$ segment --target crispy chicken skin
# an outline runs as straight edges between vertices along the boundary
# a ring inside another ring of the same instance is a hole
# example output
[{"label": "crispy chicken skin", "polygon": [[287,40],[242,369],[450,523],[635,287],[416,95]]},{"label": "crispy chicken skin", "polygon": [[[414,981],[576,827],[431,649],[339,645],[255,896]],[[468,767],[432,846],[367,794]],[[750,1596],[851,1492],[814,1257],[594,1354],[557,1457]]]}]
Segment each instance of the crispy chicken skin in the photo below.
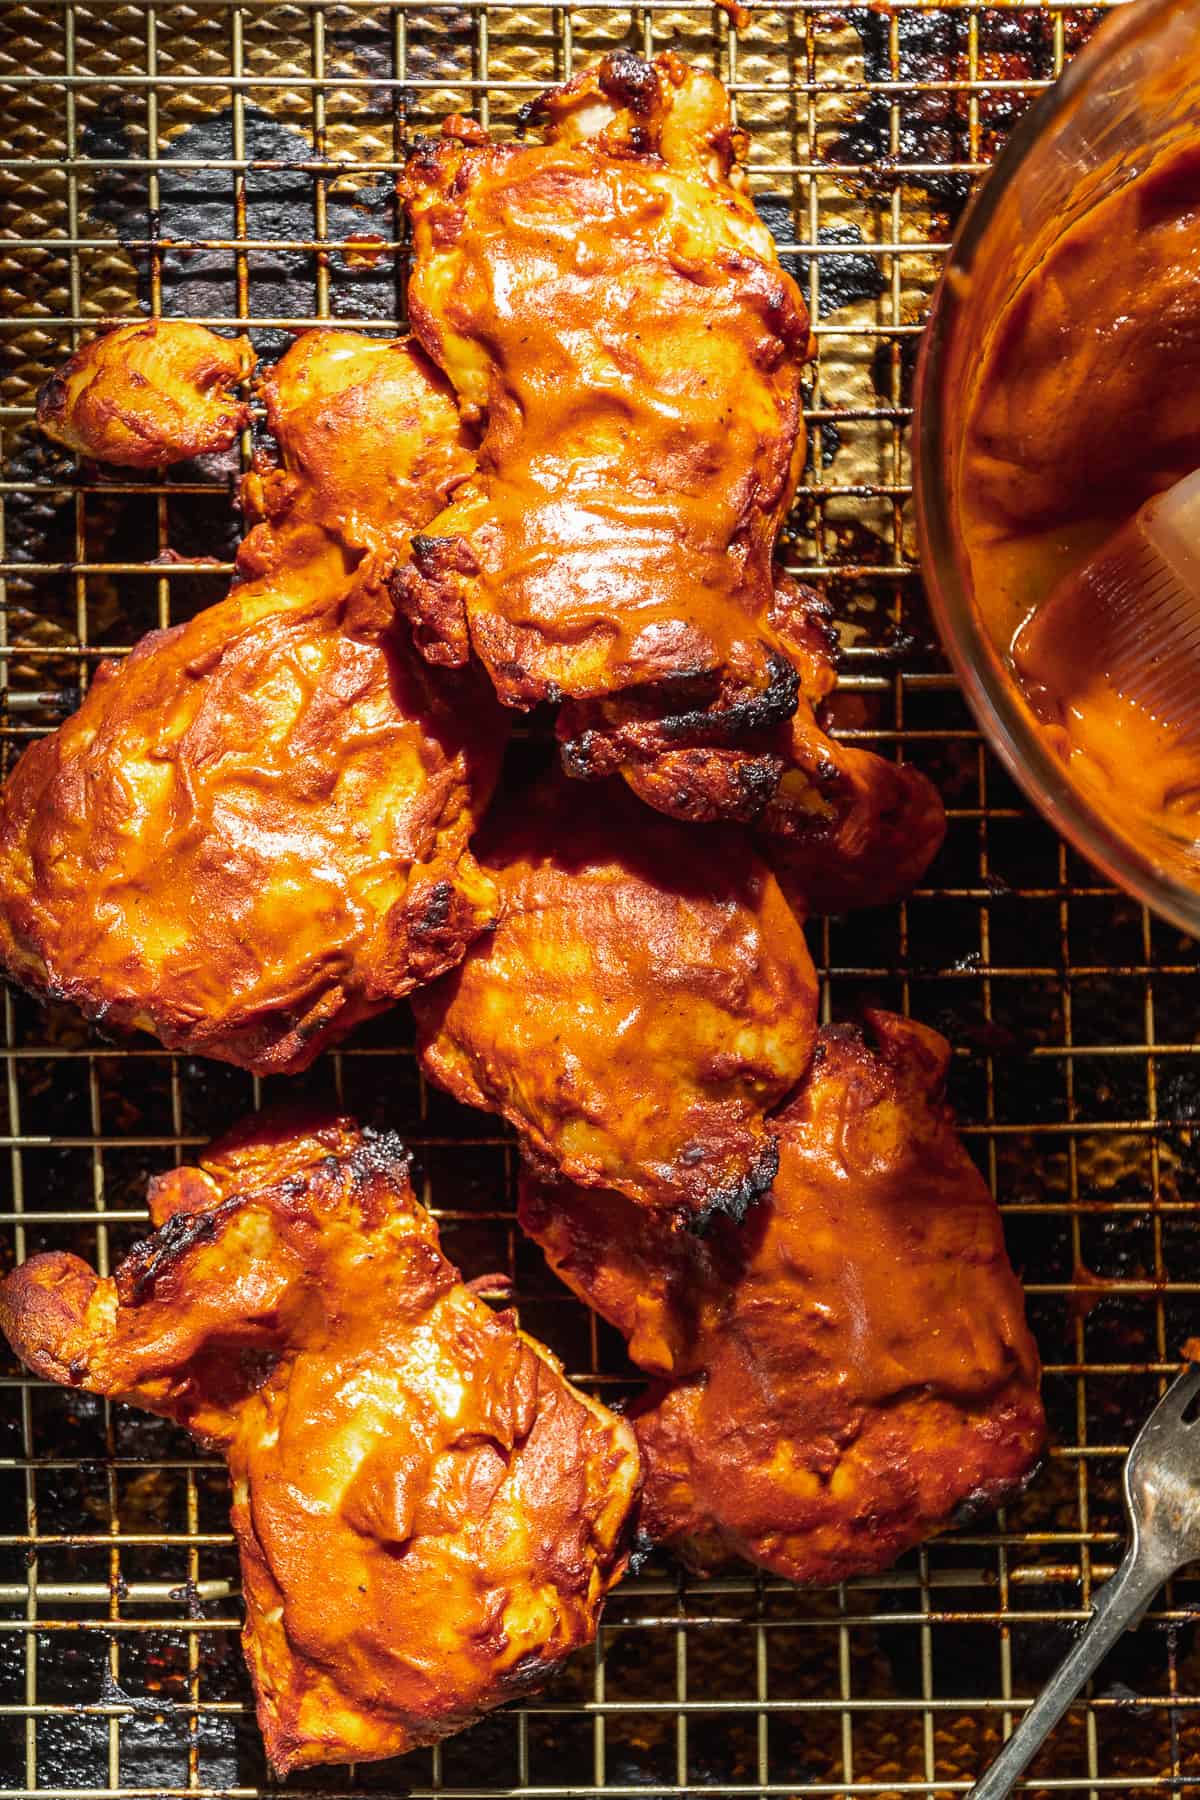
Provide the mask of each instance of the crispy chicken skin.
[{"label": "crispy chicken skin", "polygon": [[0,1284],[0,1324],[20,1358],[39,1376],[142,1406],[178,1422],[229,1461],[246,1609],[244,1640],[269,1759],[279,1774],[320,1763],[386,1758],[439,1738],[547,1679],[566,1655],[593,1638],[600,1602],[626,1566],[626,1525],[638,1488],[638,1458],[631,1428],[568,1384],[555,1357],[469,1291],[439,1250],[437,1227],[410,1190],[406,1155],[393,1137],[374,1137],[345,1121],[284,1128],[257,1121],[194,1168],[175,1169],[154,1183],[153,1210],[162,1227],[105,1280],[67,1253],[37,1255]]},{"label": "crispy chicken skin", "polygon": [[54,441],[93,460],[147,471],[229,447],[249,420],[249,411],[232,390],[249,378],[256,357],[246,336],[230,339],[181,321],[145,320],[118,326],[85,344],[42,386],[37,399],[37,424]]},{"label": "crispy chicken skin", "polygon": [[816,978],[800,924],[745,836],[731,826],[698,833],[640,807],[620,784],[579,790],[558,777],[489,819],[477,843],[477,855],[501,894],[497,928],[474,945],[458,970],[413,997],[424,1072],[461,1101],[499,1113],[517,1130],[528,1157],[579,1182],[617,1188],[639,1205],[705,1214],[717,1207],[739,1216],[772,1179],[778,1155],[764,1117],[806,1068],[815,1036]]},{"label": "crispy chicken skin", "polygon": [[[535,140],[492,144],[468,121],[448,119],[444,139],[417,149],[402,179],[415,234],[410,309],[415,334],[453,382],[465,419],[482,423],[478,471],[414,543],[394,585],[426,656],[456,666],[475,650],[507,705],[607,697],[650,688],[642,703],[674,719],[675,742],[737,741],[788,717],[796,702],[796,679],[769,628],[773,547],[805,454],[799,375],[811,343],[806,310],[745,190],[726,92],[718,81],[666,54],[651,63],[615,53],[529,108]],[[620,722],[596,709],[587,718],[593,736]]]},{"label": "crispy chicken skin", "polygon": [[493,895],[466,848],[496,778],[504,718],[481,674],[433,672],[414,652],[392,610],[383,579],[403,531],[435,510],[471,461],[450,393],[415,345],[326,330],[303,336],[262,384],[283,465],[247,476],[242,497],[260,521],[239,550],[240,586],[189,622],[146,637],[123,663],[102,663],[79,713],[21,757],[0,795],[0,957],[10,975],[39,994],[72,1000],[91,1017],[152,1032],[169,1048],[201,1053],[263,1073],[298,1071],[360,1021],[454,964],[493,912]]},{"label": "crispy chicken skin", "polygon": [[942,1093],[949,1048],[938,1035],[904,1018],[868,1014],[874,1048],[852,1027],[823,1028],[807,1079],[776,1121],[781,1161],[775,1184],[740,1226],[717,1218],[702,1239],[611,1194],[526,1178],[518,1216],[565,1282],[626,1334],[633,1359],[657,1378],[633,1414],[646,1466],[642,1527],[704,1570],[737,1555],[791,1580],[823,1584],[888,1566],[902,1551],[971,1509],[996,1504],[1025,1481],[1039,1458],[1044,1434],[1036,1350],[1025,1323],[1021,1289],[1006,1259],[999,1212],[957,1137]]}]

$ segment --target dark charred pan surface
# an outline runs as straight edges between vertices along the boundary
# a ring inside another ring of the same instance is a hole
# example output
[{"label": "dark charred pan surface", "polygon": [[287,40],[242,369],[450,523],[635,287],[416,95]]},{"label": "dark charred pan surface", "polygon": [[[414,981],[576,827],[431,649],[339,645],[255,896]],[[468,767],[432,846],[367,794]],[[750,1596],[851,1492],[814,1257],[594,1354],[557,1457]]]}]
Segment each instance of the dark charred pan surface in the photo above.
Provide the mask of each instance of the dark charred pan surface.
[{"label": "dark charred pan surface", "polygon": [[[1118,1460],[1187,1336],[1200,1336],[1200,1076],[1193,1046],[1200,980],[1195,947],[1145,918],[1061,849],[987,757],[934,649],[913,560],[906,442],[916,330],[975,171],[1101,15],[1097,7],[865,5],[758,12],[731,51],[728,22],[706,5],[670,9],[266,5],[158,7],[35,0],[0,10],[0,90],[6,121],[0,189],[7,689],[0,715],[6,761],[75,706],[100,657],[216,601],[228,587],[238,454],[156,478],[98,475],[34,436],[27,408],[86,323],[151,308],[245,325],[262,354],[319,313],[386,332],[403,320],[404,266],[394,196],[400,149],[455,110],[503,131],[537,95],[609,50],[678,52],[733,79],[757,203],[822,335],[805,402],[813,448],[784,557],[830,601],[844,640],[837,729],[930,773],[952,812],[946,848],[908,905],[809,927],[834,1018],[877,1004],[913,1012],[957,1045],[950,1085],[974,1155],[997,1191],[1043,1359],[1052,1448],[1042,1471],[1001,1520],[983,1515],[871,1583],[804,1595],[738,1568],[700,1584],[655,1550],[609,1603],[600,1659],[577,1658],[547,1695],[489,1718],[458,1741],[361,1775],[321,1774],[322,1793],[519,1794],[944,1795],[972,1779],[1000,1741],[1005,1697],[1032,1694],[1069,1642],[1119,1546]],[[0,1790],[256,1791],[267,1779],[238,1642],[240,1606],[226,1479],[174,1427],[76,1392],[26,1386],[6,1363],[0,1400]],[[45,1249],[116,1263],[147,1232],[145,1184],[255,1106],[254,1081],[237,1069],[103,1041],[70,1007],[4,999],[0,1129],[0,1266]],[[452,1261],[511,1279],[524,1323],[605,1401],[635,1396],[641,1379],[514,1233],[513,1148],[502,1126],[423,1087],[399,1010],[293,1082],[263,1082],[263,1099],[331,1100],[411,1144]],[[1090,1708],[1073,1710],[1038,1767],[1050,1793],[1168,1796],[1200,1780],[1198,1584],[1183,1579],[1112,1656]],[[526,762],[552,762],[551,726],[539,719],[518,748]]]}]

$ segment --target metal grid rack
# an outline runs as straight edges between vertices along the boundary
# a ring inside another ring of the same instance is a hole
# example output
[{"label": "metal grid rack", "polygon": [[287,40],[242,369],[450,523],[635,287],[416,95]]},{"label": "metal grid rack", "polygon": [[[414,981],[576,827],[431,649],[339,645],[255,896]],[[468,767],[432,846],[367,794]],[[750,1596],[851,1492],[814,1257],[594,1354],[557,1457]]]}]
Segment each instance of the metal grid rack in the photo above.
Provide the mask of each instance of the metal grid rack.
[{"label": "metal grid rack", "polygon": [[[1033,818],[984,750],[931,641],[914,564],[906,439],[914,340],[959,208],[1011,121],[1092,28],[1103,8],[1007,4],[766,4],[739,35],[719,11],[685,0],[539,6],[470,0],[242,0],[238,5],[32,0],[0,7],[0,425],[4,447],[0,723],[7,755],[68,711],[99,658],[219,597],[234,536],[234,458],[157,479],[92,481],[29,428],[34,387],[95,321],[142,307],[248,326],[269,355],[288,326],[327,316],[386,330],[403,315],[403,247],[392,182],[406,137],[461,109],[503,129],[527,94],[610,47],[676,48],[726,76],[751,139],[755,194],[809,297],[821,348],[808,408],[814,447],[789,559],[833,597],[847,645],[839,727],[923,765],[941,784],[951,811],[948,847],[904,907],[813,927],[829,1017],[883,1002],[939,1025],[956,1044],[954,1091],[971,1143],[1000,1198],[1044,1358],[1053,1444],[1041,1477],[1007,1513],[909,1556],[887,1577],[808,1594],[742,1570],[699,1582],[664,1560],[618,1590],[596,1647],[543,1695],[403,1764],[315,1774],[292,1783],[332,1795],[366,1790],[427,1795],[951,1795],[965,1788],[1064,1646],[1117,1553],[1119,1456],[1188,1335],[1200,1334],[1200,1103],[1194,946],[1104,886]],[[253,1795],[267,1781],[236,1640],[239,1606],[224,1477],[167,1425],[28,1380],[7,1361],[0,1373],[0,1793]],[[246,1075],[90,1035],[71,1012],[4,995],[0,1259],[67,1246],[109,1268],[143,1222],[144,1179],[271,1095]],[[450,1253],[470,1272],[508,1268],[528,1327],[554,1344],[578,1379],[616,1395],[632,1382],[617,1339],[558,1288],[512,1226],[512,1152],[503,1134],[420,1084],[399,1010],[303,1080],[409,1136]],[[1096,1796],[1200,1792],[1200,1661],[1195,1583],[1176,1580],[1034,1768],[1034,1793]]]}]

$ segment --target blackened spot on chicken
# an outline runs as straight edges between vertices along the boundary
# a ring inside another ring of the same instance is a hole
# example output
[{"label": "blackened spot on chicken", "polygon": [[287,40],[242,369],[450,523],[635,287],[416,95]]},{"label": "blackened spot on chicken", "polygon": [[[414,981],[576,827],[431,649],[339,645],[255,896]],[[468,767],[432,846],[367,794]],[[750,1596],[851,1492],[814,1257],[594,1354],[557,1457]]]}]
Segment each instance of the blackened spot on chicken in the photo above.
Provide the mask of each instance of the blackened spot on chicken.
[{"label": "blackened spot on chicken", "polygon": [[773,652],[768,659],[768,679],[765,687],[740,689],[718,706],[669,715],[661,719],[661,732],[666,739],[699,738],[704,742],[740,744],[749,736],[765,732],[784,722],[795,713],[799,694],[799,677],[788,659]]},{"label": "blackened spot on chicken", "polygon": [[676,687],[686,688],[693,685],[702,691],[716,693],[716,675],[709,665],[693,660],[692,664],[682,663],[664,672],[655,687],[648,690],[652,695],[657,691],[668,691]]},{"label": "blackened spot on chicken", "polygon": [[421,915],[413,922],[411,929],[416,936],[434,936],[444,931],[449,921],[454,894],[453,885],[448,881],[444,880],[435,884],[430,892]]},{"label": "blackened spot on chicken", "polygon": [[[744,746],[749,739],[771,733],[795,713],[799,695],[799,678],[788,658],[773,652],[768,659],[768,677],[766,686],[734,688],[721,693],[711,675],[676,677],[621,696],[629,715],[628,723],[635,732],[643,725],[664,744],[680,749],[720,746]],[[560,742],[560,757],[565,772],[574,779],[594,780],[612,773],[624,758],[613,747],[621,742],[622,728],[619,723],[610,729],[590,725],[581,732]],[[778,758],[765,753],[758,772],[747,776],[748,792],[770,782],[772,790],[780,772]],[[666,710],[669,701],[680,702],[678,690],[690,682],[693,688],[691,708],[674,712]]]},{"label": "blackened spot on chicken", "polygon": [[757,817],[767,805],[777,790],[783,769],[782,759],[771,756],[761,756],[741,761],[734,769],[734,779],[747,798],[747,803],[738,816],[745,819]]},{"label": "blackened spot on chicken", "polygon": [[547,1669],[545,1656],[536,1651],[530,1651],[519,1657],[502,1675],[502,1684],[506,1693],[517,1695],[527,1692],[546,1679]]},{"label": "blackened spot on chicken", "polygon": [[[431,173],[437,168],[439,147],[443,140],[427,133],[420,133],[412,140],[407,161],[409,166],[419,172]],[[522,107],[518,116],[527,110],[527,107]]]},{"label": "blackened spot on chicken", "polygon": [[658,95],[658,72],[649,62],[629,52],[616,52],[605,59],[600,68],[600,89],[616,104],[626,107],[632,114],[644,116],[650,114]]},{"label": "blackened spot on chicken", "polygon": [[970,1527],[983,1517],[993,1512],[1003,1501],[1016,1498],[1036,1479],[1043,1466],[1043,1461],[1039,1460],[1015,1482],[1006,1484],[999,1493],[995,1486],[978,1488],[965,1496],[960,1502],[951,1517],[950,1523],[953,1528],[960,1529]]},{"label": "blackened spot on chicken", "polygon": [[362,1139],[351,1151],[349,1161],[352,1178],[356,1183],[382,1177],[402,1187],[412,1160],[412,1155],[396,1132],[366,1127],[363,1132]]},{"label": "blackened spot on chicken", "polygon": [[779,1151],[777,1141],[772,1137],[764,1143],[755,1161],[742,1179],[706,1197],[701,1207],[687,1219],[687,1228],[696,1235],[703,1237],[718,1214],[726,1215],[739,1225],[743,1224],[751,1208],[770,1188],[778,1171]]},{"label": "blackened spot on chicken", "polygon": [[152,1237],[137,1242],[119,1266],[115,1277],[119,1299],[123,1305],[137,1305],[153,1288],[158,1279],[197,1244],[212,1240],[229,1214],[244,1204],[243,1196],[235,1196],[210,1211],[176,1213],[169,1218]]},{"label": "blackened spot on chicken", "polygon": [[39,417],[44,415],[53,419],[61,414],[65,407],[68,391],[67,383],[61,371],[56,369],[42,384],[36,392],[36,404]]},{"label": "blackened spot on chicken", "polygon": [[[631,53],[622,51],[609,54],[598,67],[597,76],[601,90],[616,107],[625,107],[634,114],[646,114],[652,109],[657,93],[657,75],[652,65]],[[530,126],[540,124],[550,115],[555,100],[564,88],[549,88],[519,107],[516,120],[517,136],[524,136]]]},{"label": "blackened spot on chicken", "polygon": [[956,1530],[968,1527],[989,1511],[994,1508],[994,1499],[986,1489],[976,1489],[964,1496],[951,1516],[951,1524]]},{"label": "blackened spot on chicken", "polygon": [[560,747],[560,760],[564,773],[570,778],[584,781],[598,778],[605,771],[596,765],[597,753],[603,754],[602,741],[595,732],[588,730],[576,738],[563,742]]},{"label": "blackened spot on chicken", "polygon": [[[544,95],[539,95],[521,105],[518,109],[515,122],[515,133],[518,138],[524,137],[531,125],[536,124],[545,115]],[[418,140],[418,145],[423,146],[425,140]]]},{"label": "blackened spot on chicken", "polygon": [[466,541],[458,536],[436,536],[418,532],[410,540],[415,564],[422,574],[435,575],[444,571],[475,573],[475,565]]}]

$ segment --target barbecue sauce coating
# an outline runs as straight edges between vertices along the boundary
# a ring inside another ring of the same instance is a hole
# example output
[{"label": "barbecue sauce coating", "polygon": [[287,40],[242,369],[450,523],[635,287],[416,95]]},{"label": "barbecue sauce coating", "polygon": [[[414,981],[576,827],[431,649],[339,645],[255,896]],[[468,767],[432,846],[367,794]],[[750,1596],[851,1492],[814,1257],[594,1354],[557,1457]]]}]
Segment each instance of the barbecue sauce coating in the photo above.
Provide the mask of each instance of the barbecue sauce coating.
[{"label": "barbecue sauce coating", "polygon": [[566,1283],[626,1335],[633,1360],[657,1378],[632,1414],[646,1467],[642,1528],[703,1570],[739,1556],[793,1581],[824,1584],[887,1567],[900,1553],[971,1509],[996,1504],[1026,1480],[1038,1460],[1044,1438],[1037,1353],[1024,1320],[1022,1291],[1007,1261],[998,1209],[958,1139],[942,1095],[949,1048],[936,1034],[904,1018],[872,1013],[873,1049],[853,1027],[822,1029],[810,1072],[774,1124],[780,1157],[775,1183],[740,1226],[715,1218],[703,1239],[608,1193],[525,1178],[519,1220]]},{"label": "barbecue sauce coating", "polygon": [[199,326],[173,320],[145,319],[119,326],[86,343],[44,383],[37,397],[37,423],[46,436],[83,456],[112,465],[151,470],[230,447],[250,419],[249,409],[232,390],[250,377],[256,358],[248,337],[225,338]]},{"label": "barbecue sauce coating", "polygon": [[817,986],[803,931],[766,866],[733,826],[698,832],[644,809],[618,784],[580,789],[558,778],[489,818],[475,848],[501,899],[495,930],[472,946],[461,968],[414,997],[421,1062],[427,1075],[461,1101],[499,1113],[517,1130],[526,1154],[579,1182],[617,1188],[639,1205],[705,1214],[717,1207],[739,1216],[773,1178],[777,1155],[765,1117],[806,1069],[815,1036]]},{"label": "barbecue sauce coating", "polygon": [[141,641],[124,661],[101,664],[79,713],[22,755],[0,796],[0,955],[9,974],[37,993],[74,1002],[93,1019],[152,1032],[169,1048],[201,1053],[262,1073],[299,1071],[359,1022],[452,965],[491,916],[493,897],[466,848],[496,776],[504,719],[482,676],[438,674],[417,657],[394,616],[384,581],[403,534],[440,505],[472,460],[449,390],[414,344],[327,330],[303,336],[262,384],[283,464],[247,476],[242,500],[259,521],[238,552],[239,582],[223,602]]},{"label": "barbecue sauce coating", "polygon": [[414,1198],[399,1142],[362,1133],[346,1120],[274,1128],[260,1119],[191,1168],[173,1170],[152,1184],[152,1210],[161,1228],[104,1281],[69,1254],[37,1255],[0,1284],[0,1326],[29,1368],[50,1380],[140,1405],[181,1424],[229,1461],[246,1612],[243,1640],[269,1760],[279,1774],[321,1763],[386,1758],[438,1739],[546,1680],[569,1653],[592,1640],[602,1599],[626,1566],[626,1524],[638,1489],[638,1458],[631,1428],[568,1384],[555,1357],[475,1296],[440,1252],[436,1225]]}]

